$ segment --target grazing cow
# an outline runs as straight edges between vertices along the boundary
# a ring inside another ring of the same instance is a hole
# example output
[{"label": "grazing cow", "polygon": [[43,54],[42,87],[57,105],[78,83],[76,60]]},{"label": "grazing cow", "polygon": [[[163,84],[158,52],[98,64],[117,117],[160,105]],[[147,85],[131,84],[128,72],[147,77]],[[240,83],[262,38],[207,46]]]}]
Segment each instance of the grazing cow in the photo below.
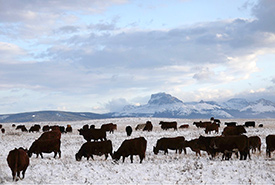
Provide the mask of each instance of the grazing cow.
[{"label": "grazing cow", "polygon": [[86,141],[91,141],[92,139],[96,141],[99,140],[103,141],[107,140],[106,137],[106,131],[102,129],[86,129],[88,130],[82,129],[77,130],[79,131],[79,135],[82,135]]},{"label": "grazing cow", "polygon": [[211,140],[210,147],[211,148],[219,152],[223,153],[223,157],[226,156],[228,157],[225,159],[229,159],[229,157],[232,156],[227,154],[233,152],[237,149],[240,153],[240,160],[246,160],[247,156],[251,157],[250,156],[249,151],[249,141],[247,136],[243,135],[234,135],[236,136],[231,136],[217,137]]},{"label": "grazing cow", "polygon": [[209,154],[207,155],[211,155],[212,158],[215,157],[216,153],[216,151],[210,147],[210,145],[213,139],[218,138],[216,137],[221,137],[219,136],[212,136],[210,137],[200,136],[197,142],[198,145],[200,149],[201,150],[205,151]]},{"label": "grazing cow", "polygon": [[189,125],[187,124],[182,124],[184,125],[180,125],[179,129],[189,128]]},{"label": "grazing cow", "polygon": [[42,159],[43,157],[42,153],[49,153],[54,152],[54,159],[56,156],[58,152],[59,156],[60,159],[61,155],[61,152],[60,147],[61,143],[60,139],[50,139],[46,140],[35,140],[32,144],[28,151],[28,156],[31,157],[33,152],[34,153],[38,156],[35,157],[38,157],[39,153]]},{"label": "grazing cow", "polygon": [[68,132],[66,133],[70,132],[71,133],[72,132],[72,128],[71,125],[67,125],[65,132]]},{"label": "grazing cow", "polygon": [[109,153],[112,157],[112,151],[113,149],[111,140],[106,140],[108,141],[94,142],[87,142],[83,144],[78,152],[75,156],[77,161],[80,161],[82,157],[87,157],[87,159],[88,161],[90,156],[94,161],[93,155],[97,155],[102,156],[100,155],[105,155],[105,161],[108,157],[108,155]]},{"label": "grazing cow", "polygon": [[132,127],[130,126],[126,126],[126,128],[125,128],[127,136],[131,136],[132,132]]},{"label": "grazing cow", "polygon": [[114,152],[113,156],[112,156],[115,161],[118,161],[122,155],[123,159],[123,163],[125,161],[125,157],[131,156],[130,157],[131,163],[133,163],[133,155],[139,155],[140,161],[141,164],[144,158],[145,158],[145,154],[147,145],[147,141],[144,137],[141,137],[132,139],[126,140],[124,140],[121,145],[116,152]]},{"label": "grazing cow", "polygon": [[256,136],[252,136],[248,138],[249,140],[249,145],[251,150],[252,148],[252,153],[255,153],[257,148],[260,153],[261,151],[261,141],[260,137]]},{"label": "grazing cow", "polygon": [[25,125],[18,125],[16,128],[16,130],[21,130],[23,132],[28,132],[27,127],[26,129]]},{"label": "grazing cow", "polygon": [[153,126],[151,122],[152,121],[147,121],[145,127],[144,126],[143,131],[148,131],[148,132],[153,130]]},{"label": "grazing cow", "polygon": [[156,147],[153,147],[153,150],[154,154],[158,154],[159,150],[163,150],[164,152],[164,154],[168,154],[168,149],[175,150],[179,150],[180,155],[181,154],[183,149],[186,155],[185,144],[185,138],[181,136],[178,137],[168,138],[162,138],[157,140]]},{"label": "grazing cow", "polygon": [[189,141],[185,141],[185,147],[189,147],[192,151],[196,152],[196,156],[199,154],[201,157],[200,148],[200,147],[198,143],[199,139],[193,139]]},{"label": "grazing cow", "polygon": [[176,121],[170,122],[159,121],[161,122],[158,124],[162,126],[160,127],[164,130],[167,130],[171,128],[174,128],[174,130],[177,130],[177,122]]},{"label": "grazing cow", "polygon": [[41,127],[39,126],[41,125],[37,125],[37,124],[33,126],[31,126],[31,129],[30,127],[29,132],[39,132]]},{"label": "grazing cow", "polygon": [[219,131],[219,124],[213,123],[211,124],[206,126],[205,131],[206,134],[211,133],[211,131],[215,131],[217,134]]},{"label": "grazing cow", "polygon": [[237,122],[225,122],[225,125],[228,126],[236,126],[237,124]]},{"label": "grazing cow", "polygon": [[42,131],[45,132],[46,132],[50,130],[50,126],[48,125],[46,125],[42,127]]},{"label": "grazing cow", "polygon": [[245,126],[239,125],[237,126],[229,126],[225,127],[222,133],[222,135],[226,136],[233,135],[240,135],[244,133],[246,133],[246,131],[244,127]]},{"label": "grazing cow", "polygon": [[136,130],[143,130],[145,128],[146,124],[147,123],[143,124],[138,124],[135,129]]},{"label": "grazing cow", "polygon": [[211,116],[210,121],[217,124],[220,124],[222,122],[218,119],[214,119],[216,118],[212,117]]},{"label": "grazing cow", "polygon": [[275,135],[268,135],[266,138],[266,154],[270,159],[271,155],[271,151],[272,153],[275,149]]},{"label": "grazing cow", "polygon": [[61,132],[58,130],[53,130],[51,131],[45,132],[41,134],[41,135],[38,139],[38,140],[42,140],[57,139],[61,139]]},{"label": "grazing cow", "polygon": [[246,121],[244,125],[246,127],[255,127],[255,121]]},{"label": "grazing cow", "polygon": [[117,125],[112,123],[107,123],[109,124],[105,124],[101,125],[101,129],[105,130],[106,132],[109,131],[109,133],[114,133],[114,129],[115,131],[117,129]]},{"label": "grazing cow", "polygon": [[5,133],[5,129],[3,128],[1,128],[1,132],[4,134]]},{"label": "grazing cow", "polygon": [[21,178],[20,177],[20,172],[22,171],[22,180],[25,176],[25,173],[29,165],[29,156],[28,158],[26,151],[22,148],[18,148],[20,149],[15,148],[15,149],[10,151],[7,158],[8,165],[12,171],[13,181],[18,180],[17,177]]},{"label": "grazing cow", "polygon": [[212,123],[208,121],[203,121],[205,122],[199,121],[201,122],[193,122],[193,125],[196,125],[197,128],[205,128],[209,125],[212,124]]}]

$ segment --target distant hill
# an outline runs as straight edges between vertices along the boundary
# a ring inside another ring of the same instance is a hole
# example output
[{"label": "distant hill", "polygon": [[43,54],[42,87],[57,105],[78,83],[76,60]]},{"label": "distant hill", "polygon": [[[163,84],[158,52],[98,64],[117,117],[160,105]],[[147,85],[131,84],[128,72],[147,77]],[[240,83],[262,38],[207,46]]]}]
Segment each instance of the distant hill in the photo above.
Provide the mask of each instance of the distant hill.
[{"label": "distant hill", "polygon": [[237,98],[231,99],[225,102],[219,103],[212,101],[184,102],[169,94],[161,93],[152,94],[150,99],[147,104],[138,106],[130,105],[125,106],[122,111],[105,114],[99,114],[87,112],[75,112],[53,111],[42,111],[12,114],[8,114],[0,115],[0,122],[4,123],[21,122],[36,122],[59,121],[77,121],[95,119],[99,119],[123,117],[149,117],[172,118],[183,118],[194,119],[215,117],[218,118],[256,118],[275,118],[275,103],[265,99],[261,99],[252,102],[245,99]]}]

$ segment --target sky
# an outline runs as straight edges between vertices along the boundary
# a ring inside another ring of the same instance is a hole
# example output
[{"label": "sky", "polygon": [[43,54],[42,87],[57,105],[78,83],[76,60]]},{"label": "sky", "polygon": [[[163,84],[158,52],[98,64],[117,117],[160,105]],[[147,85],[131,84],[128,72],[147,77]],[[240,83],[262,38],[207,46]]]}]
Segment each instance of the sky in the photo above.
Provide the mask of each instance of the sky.
[{"label": "sky", "polygon": [[206,101],[226,101],[232,98],[245,98],[252,101],[262,98],[275,102],[275,0],[148,0],[144,1],[130,0],[68,0],[64,1],[60,0],[0,0],[0,114],[47,110],[53,110],[100,113],[119,111],[127,104],[142,105],[147,103],[151,95],[160,92],[164,92],[176,97],[185,102],[205,100]]}]

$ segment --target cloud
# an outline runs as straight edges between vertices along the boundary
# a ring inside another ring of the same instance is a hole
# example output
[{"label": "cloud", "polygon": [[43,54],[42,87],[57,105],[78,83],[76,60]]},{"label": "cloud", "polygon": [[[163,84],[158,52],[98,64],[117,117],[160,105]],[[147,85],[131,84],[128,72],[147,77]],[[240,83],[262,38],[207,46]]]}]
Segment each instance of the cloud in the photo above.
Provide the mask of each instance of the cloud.
[{"label": "cloud", "polygon": [[121,111],[125,105],[129,105],[129,101],[128,103],[127,100],[123,98],[119,98],[117,99],[113,99],[106,104],[106,108],[112,112]]}]

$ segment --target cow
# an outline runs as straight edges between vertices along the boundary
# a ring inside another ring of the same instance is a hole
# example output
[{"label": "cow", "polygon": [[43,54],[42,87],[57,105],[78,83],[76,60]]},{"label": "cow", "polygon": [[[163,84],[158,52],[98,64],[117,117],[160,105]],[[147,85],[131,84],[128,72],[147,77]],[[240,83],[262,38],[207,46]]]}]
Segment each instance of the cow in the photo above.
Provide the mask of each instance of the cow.
[{"label": "cow", "polygon": [[[225,155],[226,156],[228,157],[225,159],[229,159],[231,155],[230,154],[236,150],[238,150],[240,153],[240,160],[246,160],[248,155],[250,159],[249,148],[249,141],[247,136],[243,135],[233,135],[235,136],[231,136],[217,137],[211,140],[210,147],[218,152],[224,153],[223,154],[223,159]],[[229,156],[228,154],[229,152]]]},{"label": "cow", "polygon": [[263,124],[259,124],[260,125],[258,127],[262,128],[263,126]]},{"label": "cow", "polygon": [[225,122],[225,125],[228,126],[237,126],[237,122]]},{"label": "cow", "polygon": [[114,133],[114,129],[115,131],[117,129],[117,125],[112,123],[107,123],[109,124],[105,124],[101,125],[101,129],[105,130],[106,132],[109,131],[109,133]]},{"label": "cow", "polygon": [[28,132],[27,127],[26,129],[25,125],[18,125],[16,128],[16,130],[21,130],[23,132]]},{"label": "cow", "polygon": [[145,128],[146,124],[147,123],[143,124],[138,124],[135,128],[135,130],[143,130]]},{"label": "cow", "polygon": [[29,132],[39,132],[41,127],[39,126],[41,125],[37,125],[37,124],[33,126],[31,126],[31,129],[30,127]]},{"label": "cow", "polygon": [[37,155],[36,157],[38,158],[39,153],[42,159],[43,157],[42,153],[49,153],[54,152],[54,159],[56,156],[58,152],[59,156],[60,159],[61,155],[61,152],[60,147],[61,143],[60,139],[49,139],[45,140],[35,140],[32,144],[28,151],[28,156],[31,157],[33,153]]},{"label": "cow", "polygon": [[5,129],[3,128],[1,128],[2,135],[3,134],[5,133]]},{"label": "cow", "polygon": [[172,129],[177,130],[177,122],[176,121],[170,122],[168,122],[160,121],[159,125],[161,125],[161,127],[163,130],[167,130],[171,128],[174,128]]},{"label": "cow", "polygon": [[164,138],[166,137],[157,140],[156,147],[153,147],[153,150],[154,154],[158,154],[159,151],[162,150],[164,151],[164,154],[168,154],[168,149],[173,150],[179,150],[180,155],[181,154],[183,149],[186,155],[185,144],[185,138],[182,136],[177,136],[179,137]]},{"label": "cow", "polygon": [[200,136],[198,139],[197,143],[200,149],[201,150],[206,151],[208,155],[209,155],[213,158],[215,157],[216,153],[216,151],[212,148],[210,146],[212,140],[218,137],[221,137],[219,136],[212,136],[210,137]]},{"label": "cow", "polygon": [[147,121],[145,127],[144,126],[143,131],[148,131],[148,132],[153,130],[153,126],[151,122],[152,121]]},{"label": "cow", "polygon": [[131,136],[132,132],[132,127],[130,126],[126,126],[125,130],[127,135],[127,136]]},{"label": "cow", "polygon": [[87,159],[88,161],[90,156],[94,161],[93,155],[98,155],[100,156],[104,154],[105,156],[105,160],[107,160],[109,153],[112,157],[112,151],[113,149],[111,140],[106,140],[108,141],[94,142],[87,142],[83,144],[78,152],[79,153],[76,153],[75,157],[77,161],[80,161],[82,157],[87,157]]},{"label": "cow", "polygon": [[58,130],[53,130],[51,131],[45,132],[41,134],[41,135],[38,139],[38,140],[42,140],[55,139],[61,139],[61,132]]},{"label": "cow", "polygon": [[106,131],[102,129],[86,129],[88,130],[82,129],[78,129],[79,133],[80,136],[81,134],[86,141],[91,141],[92,139],[96,141],[99,140],[103,141],[107,140],[106,137]]},{"label": "cow", "polygon": [[42,131],[45,132],[46,132],[50,130],[50,126],[48,125],[46,125],[42,127]]},{"label": "cow", "polygon": [[207,126],[208,125],[213,124],[209,121],[203,121],[205,122],[200,121],[198,122],[193,122],[193,126],[194,125],[198,128],[206,128]]},{"label": "cow", "polygon": [[237,126],[229,126],[225,127],[222,133],[222,135],[226,136],[233,135],[240,135],[244,133],[246,133],[246,131],[244,127],[245,126],[239,125]]},{"label": "cow", "polygon": [[197,157],[198,153],[201,157],[200,148],[200,147],[198,143],[199,139],[191,139],[193,140],[185,141],[185,147],[188,147],[197,154],[196,155]]},{"label": "cow", "polygon": [[261,141],[260,137],[256,136],[252,136],[248,138],[249,140],[249,144],[250,148],[252,151],[252,153],[255,153],[257,148],[258,150],[261,154]]},{"label": "cow", "polygon": [[133,155],[138,155],[140,159],[140,163],[142,163],[143,159],[145,158],[145,154],[147,145],[147,141],[144,137],[141,137],[132,139],[126,140],[124,140],[121,145],[118,149],[119,150],[115,151],[112,157],[115,161],[118,161],[122,155],[123,159],[122,160],[124,163],[126,157],[130,156],[131,163],[133,163]]},{"label": "cow", "polygon": [[255,127],[255,121],[246,121],[244,125],[246,127]]},{"label": "cow", "polygon": [[220,124],[222,122],[218,119],[214,119],[216,118],[212,117],[211,116],[210,121],[217,124]]},{"label": "cow", "polygon": [[219,124],[213,123],[211,124],[206,126],[205,131],[206,134],[211,133],[211,131],[215,131],[215,133],[218,133],[219,131]]},{"label": "cow", "polygon": [[0,130],[2,128],[2,124],[0,124]]},{"label": "cow", "polygon": [[189,125],[187,124],[182,124],[184,125],[180,125],[179,129],[189,128]]},{"label": "cow", "polygon": [[266,138],[266,154],[270,159],[271,155],[271,151],[272,153],[275,149],[275,135],[268,135]]},{"label": "cow", "polygon": [[12,171],[13,181],[17,181],[18,180],[17,177],[21,178],[20,177],[20,173],[22,170],[22,178],[20,179],[24,179],[25,175],[25,173],[29,165],[29,158],[26,152],[27,151],[22,148],[18,148],[20,149],[15,148],[15,149],[10,151],[8,155],[7,160],[8,165]]},{"label": "cow", "polygon": [[72,132],[72,128],[71,125],[67,125],[65,132],[69,133],[70,132],[71,133]]}]

